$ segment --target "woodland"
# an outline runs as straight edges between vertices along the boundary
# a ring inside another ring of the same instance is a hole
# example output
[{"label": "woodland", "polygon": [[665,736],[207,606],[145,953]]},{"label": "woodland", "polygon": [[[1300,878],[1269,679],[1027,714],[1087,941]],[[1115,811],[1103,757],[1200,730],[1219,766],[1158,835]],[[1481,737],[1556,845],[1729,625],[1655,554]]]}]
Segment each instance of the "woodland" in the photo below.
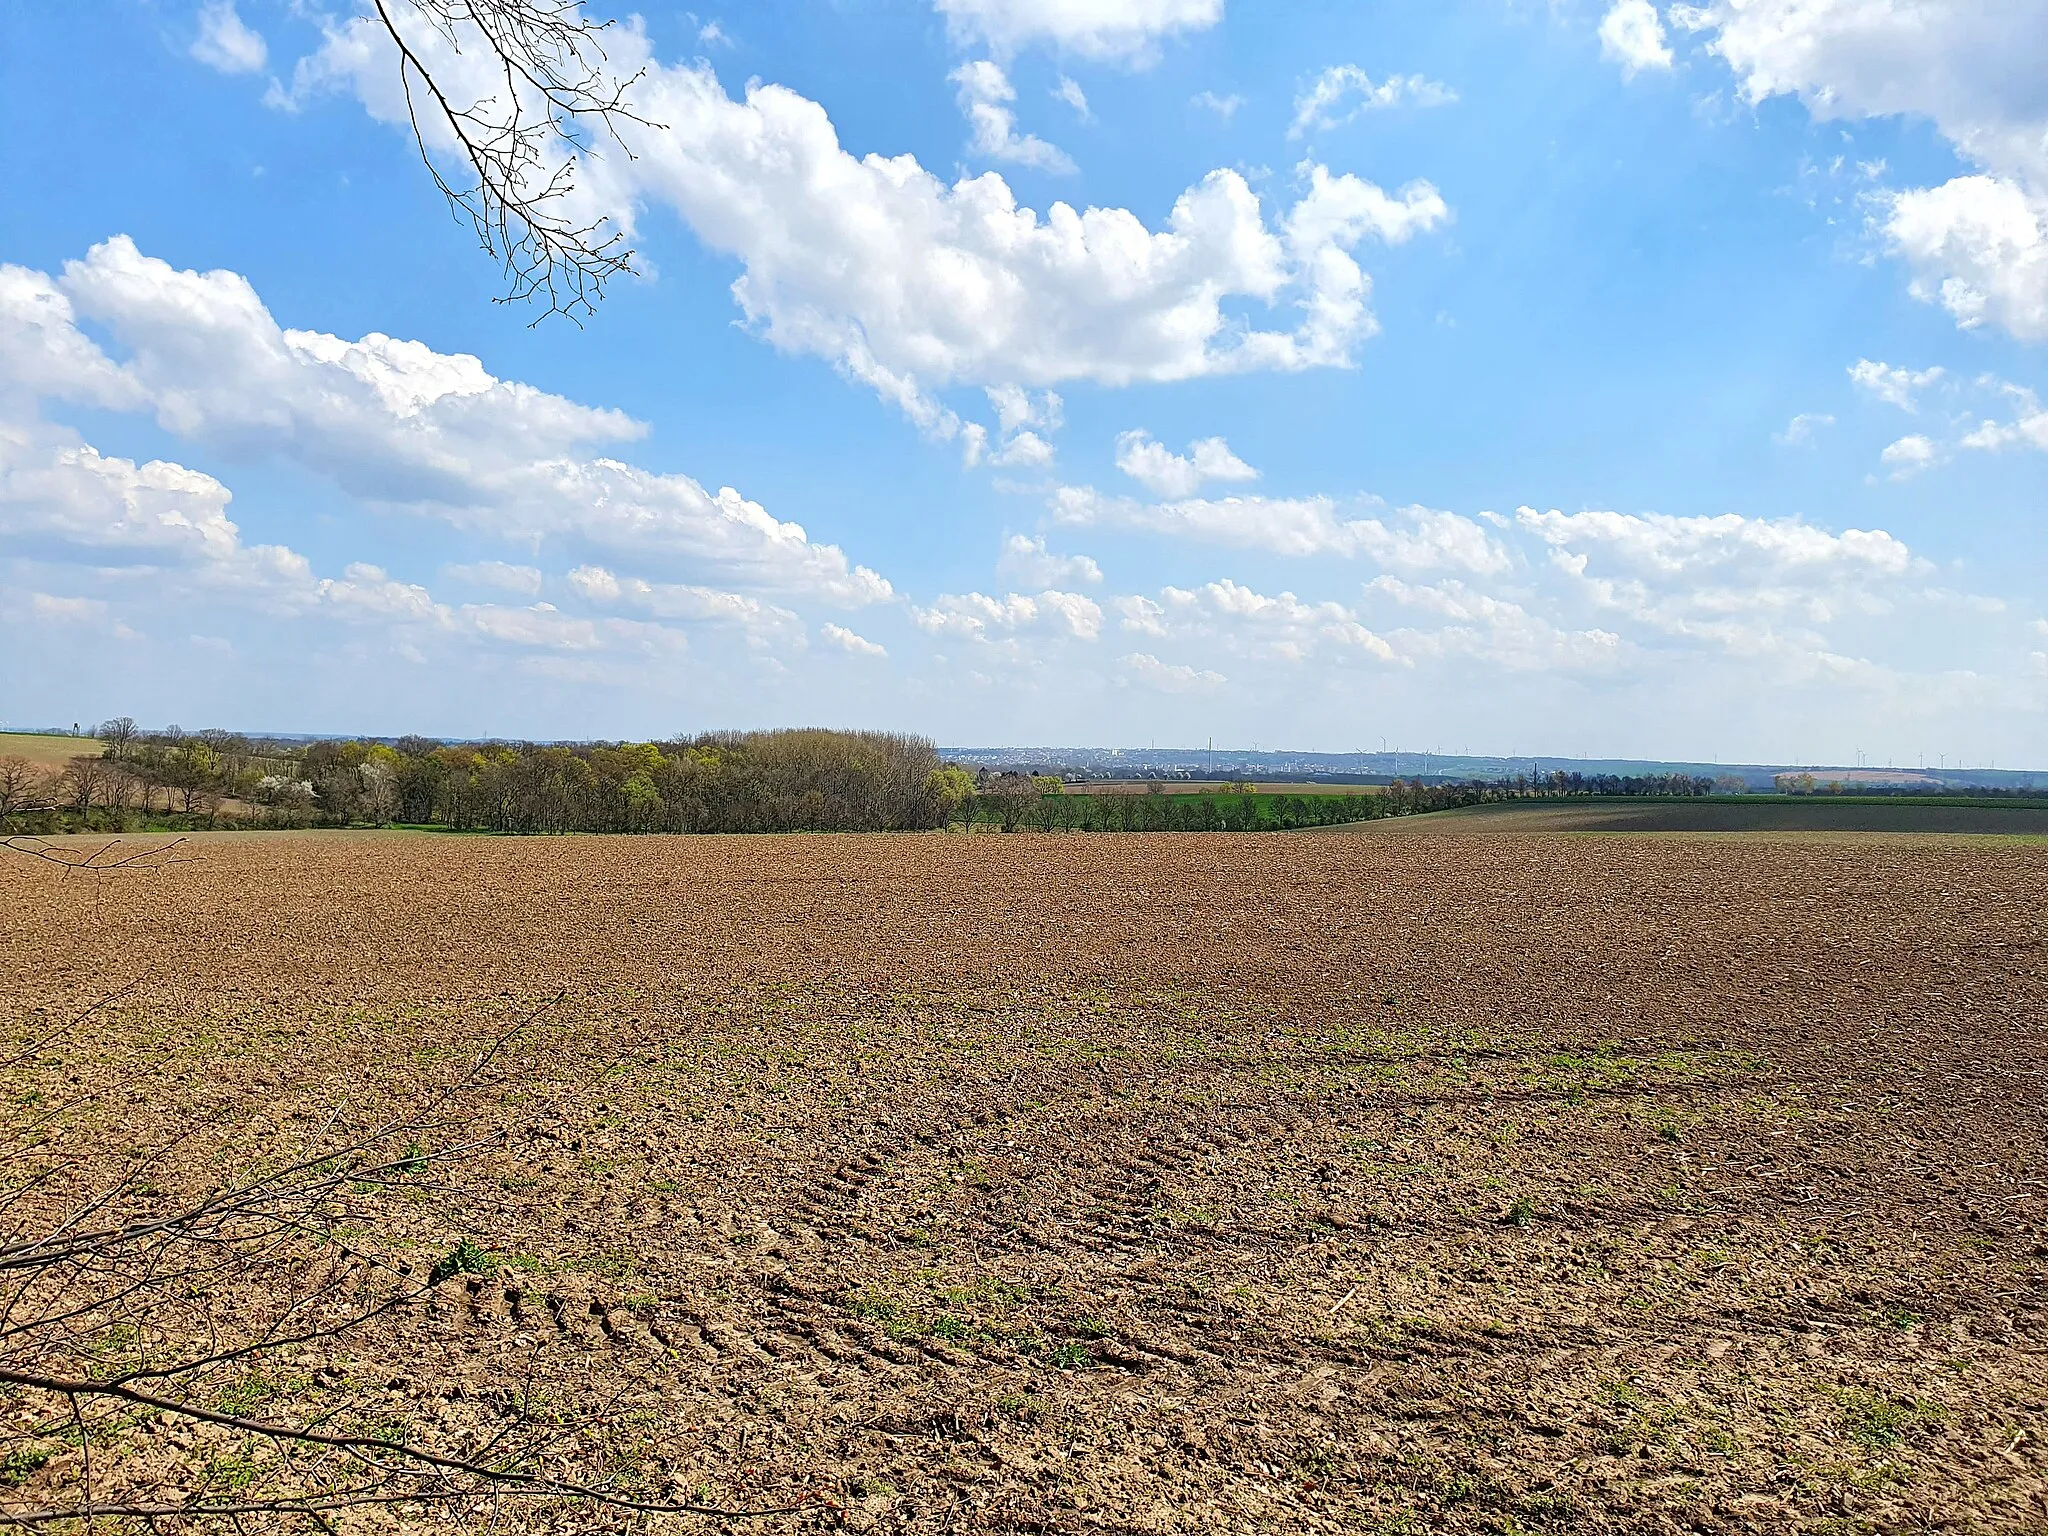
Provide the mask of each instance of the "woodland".
[{"label": "woodland", "polygon": [[1682,774],[1629,777],[1565,774],[1453,783],[1395,779],[1370,795],[1256,790],[1247,783],[1220,782],[1198,793],[1100,794],[1052,775],[968,769],[947,761],[927,738],[887,732],[810,729],[710,733],[641,743],[450,743],[422,737],[298,742],[256,739],[226,730],[144,732],[120,718],[99,727],[98,750],[42,766],[24,756],[0,756],[0,824],[13,833],[388,826],[499,833],[680,833],[964,830],[1035,831],[1249,831],[1328,825],[1508,800],[1598,795],[1695,797],[1713,792],[1714,781]]}]

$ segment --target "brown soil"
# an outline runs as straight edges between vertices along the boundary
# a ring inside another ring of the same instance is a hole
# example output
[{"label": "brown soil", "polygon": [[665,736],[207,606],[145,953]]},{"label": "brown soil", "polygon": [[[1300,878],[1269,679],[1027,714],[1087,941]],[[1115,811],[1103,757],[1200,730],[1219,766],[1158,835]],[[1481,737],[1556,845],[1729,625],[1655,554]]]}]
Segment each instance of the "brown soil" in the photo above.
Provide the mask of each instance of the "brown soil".
[{"label": "brown soil", "polygon": [[[279,1376],[268,1412],[354,1390],[433,1433],[521,1376],[628,1405],[650,1487],[816,1506],[747,1528],[937,1531],[2039,1531],[2048,1526],[2048,1127],[2042,1115],[2048,847],[1959,841],[1152,836],[504,840],[402,835],[215,837],[164,873],[92,882],[20,860],[0,870],[0,1045],[139,976],[73,1045],[14,1075],[7,1103],[131,1085],[82,1158],[212,1115],[251,1147],[301,1142],[337,1102],[378,1103],[563,988],[569,996],[513,1047],[522,1085],[474,1111],[506,1143],[454,1165],[448,1191],[394,1191],[379,1239],[432,1257],[467,1236],[508,1261],[368,1338]],[[63,1452],[0,1496],[48,1495],[78,1464]],[[100,1464],[165,1453],[141,1423]]]},{"label": "brown soil", "polygon": [[99,757],[104,745],[95,739],[34,733],[0,733],[0,758],[21,757],[38,767],[54,771],[64,769],[73,758],[81,756]]}]

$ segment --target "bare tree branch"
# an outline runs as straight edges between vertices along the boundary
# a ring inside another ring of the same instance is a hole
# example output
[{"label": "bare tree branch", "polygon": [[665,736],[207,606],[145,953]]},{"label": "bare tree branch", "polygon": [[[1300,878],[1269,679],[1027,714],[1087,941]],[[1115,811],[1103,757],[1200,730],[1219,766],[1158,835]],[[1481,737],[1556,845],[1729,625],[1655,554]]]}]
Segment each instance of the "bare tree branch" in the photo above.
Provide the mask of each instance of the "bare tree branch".
[{"label": "bare tree branch", "polygon": [[174,851],[189,841],[182,836],[160,845],[119,854],[120,840],[115,839],[84,853],[32,835],[14,834],[0,838],[0,847],[62,867],[68,872],[108,873],[159,869],[192,860],[175,856]]},{"label": "bare tree branch", "polygon": [[[381,1437],[336,1435],[211,1411],[192,1403],[158,1396],[115,1383],[38,1376],[0,1366],[0,1382],[62,1395],[74,1405],[81,1399],[112,1399],[273,1440],[347,1450],[371,1459],[388,1458],[528,1493],[592,1500],[610,1507],[644,1513],[691,1513],[729,1518],[761,1518],[800,1511],[806,1504],[739,1509],[691,1501],[674,1502],[638,1500],[598,1487],[495,1467],[471,1458],[449,1457]],[[87,1505],[70,1513],[72,1518],[84,1518],[92,1510],[89,1486]],[[36,1516],[40,1519],[62,1518],[53,1512]]]},{"label": "bare tree branch", "polygon": [[[592,314],[610,279],[637,270],[615,222],[605,214],[581,222],[572,212],[577,163],[606,140],[617,153],[632,156],[619,129],[626,124],[655,127],[631,108],[627,94],[640,75],[621,81],[610,68],[600,35],[613,24],[587,19],[578,0],[370,0],[376,18],[396,48],[411,127],[427,170],[453,210],[469,220],[483,248],[502,263],[508,286],[502,302],[544,301],[539,318]],[[498,79],[497,87],[473,100],[440,55],[443,47],[457,58],[478,57]],[[445,171],[436,151],[445,133],[460,172]]]},{"label": "bare tree branch", "polygon": [[[58,1413],[40,1431],[0,1428],[0,1442],[35,1452],[0,1482],[0,1522],[35,1531],[72,1522],[294,1521],[331,1530],[327,1515],[372,1505],[442,1505],[475,1513],[506,1497],[595,1505],[628,1514],[688,1514],[739,1521],[796,1513],[817,1500],[735,1507],[613,1481],[612,1406],[536,1412],[531,1382],[491,1396],[501,1417],[452,1444],[414,1444],[373,1401],[348,1391],[281,1412],[253,1410],[243,1393],[253,1381],[269,1396],[263,1371],[313,1345],[339,1345],[477,1269],[462,1245],[427,1271],[376,1254],[379,1193],[394,1186],[429,1193],[422,1175],[472,1156],[502,1137],[449,1134],[473,1119],[475,1094],[507,1080],[499,1065],[514,1040],[564,999],[559,993],[501,1031],[451,1080],[356,1136],[334,1135],[339,1108],[312,1145],[155,1216],[134,1207],[157,1194],[144,1177],[206,1126],[186,1126],[130,1161],[117,1176],[63,1198],[57,1177],[79,1180],[89,1161],[65,1145],[33,1143],[54,1174],[24,1153],[0,1170],[0,1203],[15,1229],[0,1241],[0,1400],[26,1406],[41,1398]],[[231,1438],[203,1463],[153,1471],[97,1447],[166,1423]],[[76,1447],[76,1464],[42,1497],[14,1490],[53,1453],[35,1450],[38,1435]],[[53,1039],[47,1035],[0,1066],[24,1070]],[[73,1031],[130,987],[72,1016]],[[579,1475],[571,1457],[594,1455],[598,1476]],[[269,1447],[262,1457],[232,1445]]]}]

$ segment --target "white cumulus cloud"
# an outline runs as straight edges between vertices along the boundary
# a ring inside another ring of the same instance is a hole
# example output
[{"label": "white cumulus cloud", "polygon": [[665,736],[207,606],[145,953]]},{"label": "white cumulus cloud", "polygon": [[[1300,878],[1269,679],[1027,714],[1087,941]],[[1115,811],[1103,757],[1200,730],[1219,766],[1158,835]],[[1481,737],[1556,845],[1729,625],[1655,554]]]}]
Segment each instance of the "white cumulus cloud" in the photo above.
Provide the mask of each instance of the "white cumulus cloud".
[{"label": "white cumulus cloud", "polygon": [[1296,97],[1294,117],[1287,134],[1290,139],[1299,138],[1313,130],[1333,130],[1367,112],[1404,106],[1433,107],[1453,104],[1458,100],[1455,90],[1419,75],[1391,75],[1377,83],[1357,65],[1343,64],[1327,68]]},{"label": "white cumulus cloud", "polygon": [[1391,522],[1378,517],[1340,517],[1333,497],[1273,498],[1258,496],[1191,498],[1154,503],[1105,496],[1091,487],[1057,487],[1050,502],[1054,521],[1069,525],[1123,528],[1210,544],[1257,550],[1297,558],[1324,555],[1371,558],[1386,566],[1408,570],[1456,569],[1494,573],[1508,568],[1509,556],[1498,540],[1476,521],[1455,513],[1419,507],[1404,508]]},{"label": "white cumulus cloud", "polygon": [[[245,279],[233,272],[185,272],[143,254],[125,237],[115,237],[67,265],[59,283],[21,268],[0,268],[0,337],[20,347],[0,354],[0,389],[151,412],[166,430],[235,458],[285,457],[321,473],[354,495],[508,538],[561,537],[692,561],[724,579],[853,606],[890,599],[888,581],[726,487],[713,494],[685,475],[657,474],[588,451],[596,443],[638,438],[645,428],[620,412],[589,407],[489,374],[478,359],[375,333],[356,340],[280,327]],[[76,328],[79,315],[101,322],[129,354],[118,363]]]},{"label": "white cumulus cloud", "polygon": [[476,562],[450,565],[444,568],[444,574],[458,581],[474,586],[490,587],[536,598],[543,585],[542,573],[537,568],[494,560]]},{"label": "white cumulus cloud", "polygon": [[120,368],[167,430],[237,457],[281,449],[364,494],[408,497],[455,496],[481,476],[599,441],[635,438],[646,429],[620,412],[593,409],[490,375],[476,359],[373,333],[356,341],[279,327],[246,279],[231,271],[185,272],[140,252],[129,238],[117,235],[65,266],[60,287],[83,315],[105,325],[130,354]]},{"label": "white cumulus cloud", "polygon": [[226,515],[232,493],[214,477],[168,461],[137,462],[103,454],[66,431],[23,424],[0,424],[0,533],[58,543],[93,552],[101,560],[169,562],[226,569],[245,556],[238,526]]},{"label": "white cumulus cloud", "polygon": [[888,654],[886,648],[838,624],[828,622],[820,627],[820,635],[828,644],[854,655],[875,658],[886,658]]},{"label": "white cumulus cloud", "polygon": [[697,584],[677,583],[652,583],[640,578],[618,576],[602,566],[581,566],[569,571],[565,579],[572,590],[592,605],[632,608],[657,619],[731,625],[757,641],[800,636],[803,625],[795,613],[750,595]]},{"label": "white cumulus cloud", "polygon": [[1640,572],[1664,578],[1699,578],[1709,572],[1737,584],[1798,575],[1831,580],[1845,572],[1880,577],[1905,576],[1917,567],[1908,546],[1884,530],[1847,530],[1839,534],[1793,519],[1759,520],[1732,513],[1697,517],[1593,511],[1570,513],[1519,508],[1515,521],[1556,549],[1599,548]]},{"label": "white cumulus cloud", "polygon": [[1157,600],[1135,596],[1117,600],[1124,630],[1160,639],[1218,644],[1240,655],[1295,664],[1316,655],[1357,655],[1380,663],[1403,660],[1386,640],[1363,623],[1356,613],[1336,601],[1305,602],[1290,591],[1269,596],[1227,577],[1193,589],[1165,587]]},{"label": "white cumulus cloud", "polygon": [[1709,47],[1729,63],[1748,101],[1792,94],[1823,120],[1911,115],[1928,121],[1984,173],[1895,194],[1883,227],[1893,248],[1913,268],[1915,294],[1945,307],[1962,326],[1998,325],[2025,339],[2048,339],[2048,90],[2048,11],[2039,0],[1714,0],[1707,4],[1672,9],[1673,19],[1709,36]]},{"label": "white cumulus cloud", "polygon": [[989,462],[996,466],[1019,468],[1044,468],[1054,461],[1056,454],[1052,444],[1032,431],[1021,431],[1011,436],[989,455]]},{"label": "white cumulus cloud", "polygon": [[[1043,214],[1023,205],[996,171],[944,182],[907,155],[849,154],[823,107],[787,88],[755,82],[735,101],[706,62],[668,66],[651,57],[644,34],[626,30],[610,41],[612,64],[624,76],[645,68],[633,90],[636,109],[658,126],[628,130],[633,154],[583,160],[578,195],[589,216],[612,215],[629,234],[642,207],[656,201],[676,210],[707,246],[739,262],[732,293],[749,325],[777,348],[824,357],[941,437],[961,436],[968,425],[934,393],[954,384],[1044,387],[1079,378],[1113,386],[1251,371],[1347,366],[1376,328],[1357,254],[1366,240],[1401,241],[1446,221],[1450,211],[1432,186],[1416,182],[1394,199],[1361,178],[1308,167],[1306,194],[1271,218],[1244,173],[1220,168],[1180,195],[1156,229],[1127,209],[1054,203]],[[400,126],[409,121],[388,44],[360,19],[338,29],[295,76],[294,99],[319,88],[350,88],[374,116]],[[1039,8],[988,6],[973,15],[1018,17]],[[1264,328],[1241,310],[1246,303],[1284,318]],[[490,90],[481,76],[457,93]],[[1092,3],[1074,14],[1108,15]]]},{"label": "white cumulus cloud", "polygon": [[1116,465],[1120,471],[1163,498],[1187,498],[1208,481],[1245,482],[1258,479],[1258,471],[1231,452],[1225,439],[1221,435],[1191,442],[1187,455],[1176,455],[1141,429],[1121,433],[1116,442]]},{"label": "white cumulus cloud", "polygon": [[1054,461],[1055,451],[1047,435],[1058,431],[1063,423],[1063,401],[1057,393],[1048,390],[1036,394],[1014,385],[1000,385],[987,388],[985,394],[996,415],[1000,441],[994,449],[987,448],[987,430],[976,424],[968,428],[967,461],[970,467],[984,459],[995,466],[1041,469]]},{"label": "white cumulus cloud", "polygon": [[2048,168],[2048,150],[2035,128],[2048,112],[2041,81],[2048,76],[2048,34],[2038,0],[1717,0],[1684,11],[1686,26],[1711,34],[1710,46],[1735,72],[1748,99],[1756,102],[1775,94],[1798,95],[1817,116],[1832,118],[1913,115],[1929,119],[1968,156],[1990,167],[2013,172]]},{"label": "white cumulus cloud", "polygon": [[1489,593],[1456,579],[1416,585],[1390,575],[1378,577],[1367,586],[1368,597],[1414,613],[1418,622],[1389,631],[1389,640],[1407,662],[1475,660],[1514,671],[1599,671],[1613,667],[1624,645],[1621,635],[1603,628],[1568,629],[1512,599]]},{"label": "white cumulus cloud", "polygon": [[[62,600],[137,617],[146,608],[218,617],[231,610],[261,616],[269,622],[322,619],[457,646],[576,652],[615,649],[672,650],[685,643],[681,634],[646,624],[565,616],[544,602],[518,608],[491,604],[447,605],[418,584],[394,577],[373,562],[351,562],[339,577],[318,577],[305,557],[284,545],[248,544],[225,511],[231,498],[225,486],[204,473],[164,460],[142,464],[101,453],[63,429],[15,422],[0,425],[0,550],[79,580],[110,582],[120,602],[61,593]],[[109,634],[133,635],[124,619],[114,619]]]},{"label": "white cumulus cloud", "polygon": [[959,105],[972,130],[971,149],[979,156],[1054,172],[1072,173],[1076,168],[1072,160],[1055,146],[1029,134],[1019,135],[1013,106],[1017,94],[1002,67],[987,59],[964,63],[949,76],[957,88]]},{"label": "white cumulus cloud", "polygon": [[1868,359],[1861,359],[1848,369],[1849,377],[1854,385],[1879,399],[1909,412],[1917,411],[1917,395],[1943,379],[1945,370],[1937,366],[1918,371],[1897,367]]},{"label": "white cumulus cloud", "polygon": [[2029,342],[2048,339],[2048,197],[2027,190],[2013,181],[1986,175],[1958,177],[1937,187],[1901,192],[1893,199],[1886,230],[1892,245],[1914,268],[1913,290],[1917,297],[1941,304],[1965,330],[1991,323]]},{"label": "white cumulus cloud", "polygon": [[61,622],[98,622],[106,615],[107,603],[97,600],[71,596],[61,596],[37,592],[28,594],[29,611],[34,617]]},{"label": "white cumulus cloud", "polygon": [[1227,678],[1221,673],[1184,664],[1163,662],[1151,653],[1135,652],[1121,657],[1119,664],[1127,679],[1145,687],[1168,693],[1188,693],[1209,691],[1226,684]]},{"label": "white cumulus cloud", "polygon": [[268,60],[266,41],[241,20],[233,0],[209,0],[199,9],[197,37],[189,50],[193,58],[224,74],[257,73],[264,68]]},{"label": "white cumulus cloud", "polygon": [[999,427],[1005,434],[1027,428],[1057,431],[1064,421],[1064,403],[1057,393],[1046,391],[1035,395],[1013,385],[997,385],[984,391],[996,413]]},{"label": "white cumulus cloud", "polygon": [[2013,398],[2017,408],[2013,420],[2006,422],[1987,420],[1962,439],[1962,446],[1969,449],[1998,451],[2011,446],[2048,451],[2048,412],[2033,391],[2015,385],[2001,385],[2002,389]]},{"label": "white cumulus cloud", "polygon": [[1773,436],[1775,441],[1784,446],[1806,446],[1812,443],[1820,430],[1835,424],[1835,419],[1832,415],[1823,413],[1801,413],[1794,416],[1783,431]]},{"label": "white cumulus cloud", "polygon": [[1625,76],[1631,77],[1646,70],[1669,70],[1674,62],[1662,19],[1649,0],[1616,0],[1601,21],[1598,31],[1603,56],[1620,65]]},{"label": "white cumulus cloud", "polygon": [[49,397],[116,410],[138,409],[148,402],[140,382],[119,366],[78,328],[76,305],[49,275],[19,266],[0,264],[0,402],[19,411],[29,409],[38,398]]},{"label": "white cumulus cloud", "polygon": [[[283,545],[247,544],[227,511],[230,491],[210,475],[164,460],[141,463],[101,453],[65,429],[14,421],[0,424],[0,548],[39,559],[51,568],[85,578],[116,579],[123,613],[148,605],[219,616],[225,606],[278,619],[325,618],[473,644],[499,641],[547,649],[599,649],[633,633],[635,627],[560,620],[548,604],[513,610],[490,604],[448,607],[419,585],[393,577],[375,563],[353,562],[337,578],[318,578],[305,557]],[[112,633],[131,634],[125,622],[116,619]],[[74,595],[65,601],[103,602]]]},{"label": "white cumulus cloud", "polygon": [[998,574],[1018,586],[1056,589],[1078,585],[1099,585],[1104,577],[1095,559],[1085,555],[1060,555],[1049,551],[1044,538],[1016,534],[1006,540],[997,567]]},{"label": "white cumulus cloud", "polygon": [[986,642],[1032,632],[1091,642],[1099,637],[1103,617],[1100,605],[1084,595],[1049,589],[1035,595],[1013,593],[996,598],[977,592],[941,595],[929,607],[913,607],[910,614],[917,625],[929,633]]},{"label": "white cumulus cloud", "polygon": [[1891,479],[1903,480],[1930,467],[1938,460],[1938,450],[1933,441],[1925,435],[1913,434],[1895,440],[1880,453],[1880,464],[1891,472]]},{"label": "white cumulus cloud", "polygon": [[1829,635],[1842,625],[1882,621],[1908,601],[1928,600],[1932,567],[1887,531],[1851,529],[1836,533],[1793,518],[1763,519],[1731,514],[1692,517],[1595,511],[1569,514],[1522,507],[1514,524],[1550,548],[1550,575],[1610,620],[1631,626],[1633,637],[1746,656],[1779,658],[1803,675],[1818,675],[1844,662]]},{"label": "white cumulus cloud", "polygon": [[1156,58],[1159,43],[1178,34],[1204,30],[1215,25],[1223,16],[1224,0],[935,0],[936,9],[945,16],[956,37],[964,42],[980,42],[1005,53],[1035,44],[1048,45],[1086,57],[1143,66]]}]

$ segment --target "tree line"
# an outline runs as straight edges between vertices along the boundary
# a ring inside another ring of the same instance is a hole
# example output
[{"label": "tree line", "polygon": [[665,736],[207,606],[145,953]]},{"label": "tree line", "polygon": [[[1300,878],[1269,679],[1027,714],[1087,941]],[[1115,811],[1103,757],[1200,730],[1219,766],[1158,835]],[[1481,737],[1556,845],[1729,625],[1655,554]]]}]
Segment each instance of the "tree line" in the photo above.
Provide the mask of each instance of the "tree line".
[{"label": "tree line", "polygon": [[1283,830],[1418,814],[1503,801],[1600,796],[1696,797],[1716,792],[1715,780],[1683,774],[1632,776],[1564,774],[1436,783],[1396,778],[1380,792],[1367,794],[1316,794],[1312,785],[1292,793],[1262,793],[1243,780],[1218,783],[1213,791],[1169,792],[1164,781],[1153,781],[1147,794],[1075,794],[1057,778],[1013,773],[990,776],[984,771],[977,781],[975,794],[960,801],[947,823],[1006,831],[1244,831]]},{"label": "tree line", "polygon": [[1774,792],[1788,796],[1835,796],[1839,797],[1923,799],[1927,798],[2032,801],[2042,798],[2043,790],[2029,785],[1953,785],[1940,782],[1874,782],[1818,778],[1810,772],[1774,775]]},{"label": "tree line", "polygon": [[140,824],[298,827],[400,824],[509,833],[908,830],[935,828],[975,788],[971,776],[942,762],[929,739],[882,732],[813,730],[708,733],[661,743],[534,744],[501,742],[456,744],[424,738],[290,742],[254,740],[228,731],[141,731],[125,718],[100,727],[101,750],[51,772],[19,758],[0,760],[0,819],[20,831],[115,830]]},{"label": "tree line", "polygon": [[226,731],[141,730],[124,717],[99,727],[99,753],[78,756],[54,773],[18,758],[0,760],[0,820],[12,831],[117,830],[138,825],[300,827],[407,825],[499,833],[993,830],[1126,831],[1247,831],[1333,824],[1506,800],[1584,796],[1698,796],[1715,791],[1714,780],[1680,774],[1632,776],[1566,774],[1452,783],[1397,779],[1375,794],[1257,793],[1246,783],[1218,784],[1212,793],[1074,794],[1056,777],[968,770],[945,762],[928,738],[883,732],[810,729],[706,733],[663,742],[556,744],[447,742],[421,737],[293,742],[257,739]]},{"label": "tree line", "polygon": [[237,733],[217,729],[187,733],[175,725],[147,734],[123,717],[99,726],[98,752],[75,755],[59,769],[44,768],[19,755],[0,758],[0,819],[53,821],[77,828],[123,827],[135,819],[182,817],[189,820],[211,817],[226,799],[255,795],[267,774],[286,771],[286,749],[267,748]]}]

